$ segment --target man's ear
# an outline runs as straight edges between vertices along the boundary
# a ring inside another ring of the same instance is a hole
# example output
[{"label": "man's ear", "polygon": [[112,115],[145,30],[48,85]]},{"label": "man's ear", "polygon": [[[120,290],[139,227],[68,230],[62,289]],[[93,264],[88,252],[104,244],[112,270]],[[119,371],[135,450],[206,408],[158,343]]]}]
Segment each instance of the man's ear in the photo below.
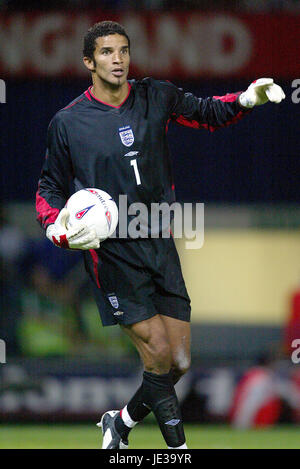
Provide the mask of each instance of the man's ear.
[{"label": "man's ear", "polygon": [[84,64],[90,72],[94,72],[95,70],[95,65],[94,60],[88,57],[83,57],[83,62]]}]

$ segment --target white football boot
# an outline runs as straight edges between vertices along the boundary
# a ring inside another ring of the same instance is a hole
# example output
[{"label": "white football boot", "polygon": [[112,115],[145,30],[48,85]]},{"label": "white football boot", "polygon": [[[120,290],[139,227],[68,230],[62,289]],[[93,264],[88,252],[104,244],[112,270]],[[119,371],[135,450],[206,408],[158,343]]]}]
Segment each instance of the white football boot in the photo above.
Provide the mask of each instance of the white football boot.
[{"label": "white football boot", "polygon": [[112,410],[104,413],[99,423],[96,425],[101,428],[103,436],[102,449],[128,449],[128,440],[122,440],[121,436],[118,433],[115,428],[115,420],[120,411],[116,410]]}]

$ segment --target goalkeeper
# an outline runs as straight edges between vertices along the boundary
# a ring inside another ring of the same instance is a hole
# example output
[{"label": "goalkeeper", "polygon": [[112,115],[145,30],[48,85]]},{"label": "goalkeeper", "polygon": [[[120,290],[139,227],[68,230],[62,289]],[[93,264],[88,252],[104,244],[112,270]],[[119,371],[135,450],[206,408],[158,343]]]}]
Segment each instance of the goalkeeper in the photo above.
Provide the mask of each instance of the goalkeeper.
[{"label": "goalkeeper", "polygon": [[[182,274],[179,260],[173,238],[163,238],[161,226],[150,226],[147,219],[141,227],[141,239],[106,239],[100,246],[94,231],[83,225],[67,231],[68,210],[63,207],[70,195],[70,181],[76,191],[86,187],[97,187],[107,192],[118,202],[120,194],[127,194],[128,205],[138,202],[150,207],[152,202],[172,204],[175,199],[174,188],[166,131],[170,120],[184,126],[212,131],[238,121],[255,106],[264,104],[269,101],[279,103],[285,97],[282,89],[269,78],[262,78],[252,83],[246,91],[208,98],[199,98],[185,92],[168,82],[146,78],[142,80],[127,80],[130,60],[130,40],[123,27],[117,23],[106,21],[94,25],[86,34],[84,40],[84,63],[92,77],[92,85],[71,103],[55,115],[48,129],[47,154],[40,179],[36,200],[38,218],[51,242],[62,248],[83,250],[86,269],[93,282],[96,302],[104,326],[119,324],[132,341],[139,353],[144,366],[143,379],[141,385],[127,405],[119,411],[107,411],[102,417],[100,424],[103,435],[102,449],[124,449],[128,447],[128,436],[133,427],[152,411],[155,416],[168,448],[187,448],[179,405],[174,386],[190,365],[190,301]],[[154,232],[155,237],[147,236]]]}]

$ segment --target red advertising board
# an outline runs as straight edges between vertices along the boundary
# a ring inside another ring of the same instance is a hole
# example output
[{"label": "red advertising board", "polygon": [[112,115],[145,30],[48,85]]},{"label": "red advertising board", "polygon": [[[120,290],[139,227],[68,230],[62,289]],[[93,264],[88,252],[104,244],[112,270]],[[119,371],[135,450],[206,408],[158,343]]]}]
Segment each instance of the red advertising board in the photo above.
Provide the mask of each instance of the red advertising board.
[{"label": "red advertising board", "polygon": [[228,78],[270,76],[283,79],[297,78],[300,74],[300,16],[251,14],[244,15],[226,14],[203,14],[199,12],[146,14],[126,13],[115,15],[95,11],[82,13],[70,14],[66,12],[37,13],[33,14],[22,13],[7,15],[0,15],[0,75],[3,79],[7,76],[86,76],[87,72],[82,63],[82,36],[93,23],[106,19],[116,20],[124,25],[132,41],[132,49],[131,76],[154,76],[162,78],[193,79],[201,77],[213,77]]}]

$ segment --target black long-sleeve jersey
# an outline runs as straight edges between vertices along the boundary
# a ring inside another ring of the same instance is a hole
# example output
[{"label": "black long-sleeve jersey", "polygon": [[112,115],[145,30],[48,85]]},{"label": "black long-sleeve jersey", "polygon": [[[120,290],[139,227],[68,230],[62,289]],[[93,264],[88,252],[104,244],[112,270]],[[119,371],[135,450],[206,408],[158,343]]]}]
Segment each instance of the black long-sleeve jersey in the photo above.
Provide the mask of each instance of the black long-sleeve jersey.
[{"label": "black long-sleeve jersey", "polygon": [[117,203],[120,194],[127,195],[128,205],[137,202],[143,202],[148,208],[152,202],[171,204],[175,199],[171,164],[167,141],[167,128],[170,120],[186,126],[211,130],[236,122],[248,111],[240,107],[237,99],[240,93],[228,94],[224,96],[216,96],[203,99],[184,92],[169,82],[146,78],[138,81],[128,80],[128,95],[120,106],[115,107],[102,102],[93,96],[90,88],[55,115],[49,126],[47,140],[47,152],[40,179],[36,199],[36,206],[39,223],[45,228],[54,221],[73,191],[88,187],[96,187],[109,193]]}]

